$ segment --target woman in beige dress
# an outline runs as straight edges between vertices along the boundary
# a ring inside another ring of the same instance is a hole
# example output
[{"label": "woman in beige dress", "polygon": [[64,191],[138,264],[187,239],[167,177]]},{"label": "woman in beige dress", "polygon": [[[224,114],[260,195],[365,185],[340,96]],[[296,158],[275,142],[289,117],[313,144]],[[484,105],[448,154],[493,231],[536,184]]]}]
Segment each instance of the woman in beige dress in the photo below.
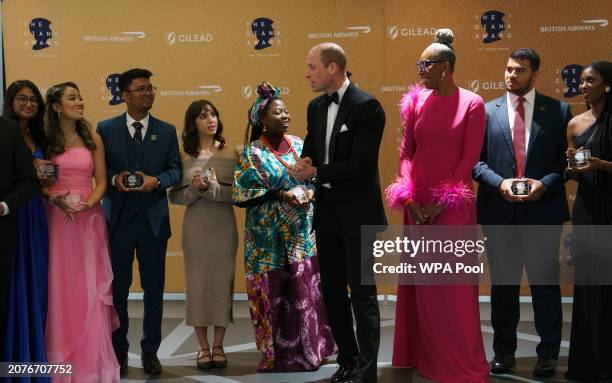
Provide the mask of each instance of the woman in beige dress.
[{"label": "woman in beige dress", "polygon": [[[192,103],[186,111],[184,130],[182,134],[183,149],[181,153],[183,170],[183,180],[170,193],[171,203],[187,206],[183,220],[182,245],[184,255],[186,288],[186,324],[194,326],[200,348],[197,355],[197,368],[208,369],[212,367],[225,367],[226,359],[223,347],[223,340],[228,323],[233,322],[232,309],[233,290],[235,266],[235,255],[238,241],[235,217],[232,204],[232,188],[234,167],[237,159],[236,152],[227,146],[222,136],[223,126],[217,109],[210,101],[199,100]],[[214,339],[212,348],[208,345],[207,326],[214,326]]]}]

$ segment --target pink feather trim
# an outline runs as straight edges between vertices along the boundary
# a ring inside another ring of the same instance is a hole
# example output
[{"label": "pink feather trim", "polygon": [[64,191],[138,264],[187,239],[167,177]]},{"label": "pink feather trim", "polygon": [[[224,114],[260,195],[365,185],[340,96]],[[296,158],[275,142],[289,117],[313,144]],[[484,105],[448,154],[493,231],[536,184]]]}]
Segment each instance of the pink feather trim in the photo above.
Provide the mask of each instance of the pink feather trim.
[{"label": "pink feather trim", "polygon": [[441,182],[435,187],[432,190],[434,198],[438,200],[438,202],[448,208],[457,210],[464,207],[468,202],[474,198],[474,193],[471,188],[462,181],[451,181],[447,180]]},{"label": "pink feather trim", "polygon": [[418,100],[418,97],[423,88],[420,84],[417,83],[410,86],[408,92],[404,93],[400,105],[400,115],[403,122],[407,121],[408,113],[411,108],[415,108]]},{"label": "pink feather trim", "polygon": [[412,197],[414,190],[413,185],[409,178],[405,177],[401,177],[397,176],[395,182],[388,186],[385,191],[386,199],[387,203],[390,208],[398,210],[404,208],[404,203]]}]

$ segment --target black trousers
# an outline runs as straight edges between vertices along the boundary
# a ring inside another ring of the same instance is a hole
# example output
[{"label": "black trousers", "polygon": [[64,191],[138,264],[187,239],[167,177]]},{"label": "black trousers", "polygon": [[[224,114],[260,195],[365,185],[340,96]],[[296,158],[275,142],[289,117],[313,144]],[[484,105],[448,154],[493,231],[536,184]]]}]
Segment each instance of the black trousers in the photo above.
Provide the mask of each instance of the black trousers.
[{"label": "black trousers", "polygon": [[492,279],[491,296],[491,319],[494,332],[493,348],[496,355],[514,355],[517,345],[517,328],[520,318],[520,283],[523,270],[526,269],[531,291],[535,328],[541,340],[536,349],[538,357],[558,357],[561,342],[562,316],[561,294],[559,284],[559,256],[561,225],[542,227],[521,225],[517,223],[511,226],[484,228],[488,240],[487,247]]},{"label": "black trousers", "polygon": [[[13,258],[14,254],[12,249],[0,247],[0,339],[5,340],[6,322],[7,313],[8,289],[9,289],[12,271]],[[4,342],[1,342],[2,347],[0,347],[0,361],[3,362],[5,357],[4,352]]]},{"label": "black trousers", "polygon": [[[340,365],[350,364],[356,367],[355,375],[367,382],[377,382],[377,360],[380,338],[380,318],[375,285],[365,285],[361,283],[362,271],[367,275],[372,273],[371,266],[368,270],[368,260],[362,262],[361,251],[361,239],[357,237],[349,237],[343,231],[328,192],[323,190],[318,197],[318,206],[315,231],[320,268],[322,290],[332,333],[339,349],[337,360]],[[353,314],[356,322],[356,335],[353,329]],[[350,295],[347,289],[347,284],[350,289]]]},{"label": "black trousers", "polygon": [[161,342],[161,327],[163,312],[163,298],[165,275],[165,262],[167,239],[156,239],[146,219],[140,215],[134,215],[129,220],[118,222],[110,241],[112,270],[114,274],[113,285],[113,302],[120,321],[120,327],[113,332],[113,345],[119,361],[126,358],[129,347],[127,335],[129,326],[128,301],[129,290],[132,283],[132,267],[135,253],[138,261],[141,287],[144,293],[143,336],[141,340],[141,351],[156,353]]}]

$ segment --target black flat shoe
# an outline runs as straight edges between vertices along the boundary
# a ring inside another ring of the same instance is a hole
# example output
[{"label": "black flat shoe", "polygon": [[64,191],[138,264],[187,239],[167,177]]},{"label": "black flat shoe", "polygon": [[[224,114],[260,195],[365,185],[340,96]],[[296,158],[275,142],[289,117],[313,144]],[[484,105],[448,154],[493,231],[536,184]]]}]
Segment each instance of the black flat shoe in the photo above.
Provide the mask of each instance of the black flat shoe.
[{"label": "black flat shoe", "polygon": [[514,355],[496,355],[490,363],[490,369],[491,373],[496,374],[505,374],[509,372],[515,365],[515,359]]}]

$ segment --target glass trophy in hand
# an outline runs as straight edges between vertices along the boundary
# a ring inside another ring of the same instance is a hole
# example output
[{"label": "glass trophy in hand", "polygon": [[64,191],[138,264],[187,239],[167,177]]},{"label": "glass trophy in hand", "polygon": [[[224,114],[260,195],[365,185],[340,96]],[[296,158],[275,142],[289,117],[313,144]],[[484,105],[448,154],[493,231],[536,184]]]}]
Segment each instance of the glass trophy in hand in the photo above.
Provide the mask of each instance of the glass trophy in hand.
[{"label": "glass trophy in hand", "polygon": [[575,152],[574,159],[574,167],[576,168],[580,168],[585,167],[589,164],[589,160],[591,157],[591,153],[590,149],[580,149]]},{"label": "glass trophy in hand", "polygon": [[42,181],[45,185],[49,186],[53,184],[57,181],[59,174],[59,165],[54,163],[47,163],[42,165],[41,165],[36,168],[37,174],[38,179]]},{"label": "glass trophy in hand", "polygon": [[513,181],[511,187],[512,193],[517,196],[527,196],[529,193],[531,188],[529,182],[526,180],[516,180],[518,181]]},{"label": "glass trophy in hand", "polygon": [[122,181],[123,185],[126,189],[133,190],[141,188],[144,182],[144,180],[142,176],[138,174],[134,173],[130,173],[129,175],[124,176]]},{"label": "glass trophy in hand", "polygon": [[305,203],[309,202],[308,189],[303,185],[298,185],[289,190],[297,200],[301,203]]}]

